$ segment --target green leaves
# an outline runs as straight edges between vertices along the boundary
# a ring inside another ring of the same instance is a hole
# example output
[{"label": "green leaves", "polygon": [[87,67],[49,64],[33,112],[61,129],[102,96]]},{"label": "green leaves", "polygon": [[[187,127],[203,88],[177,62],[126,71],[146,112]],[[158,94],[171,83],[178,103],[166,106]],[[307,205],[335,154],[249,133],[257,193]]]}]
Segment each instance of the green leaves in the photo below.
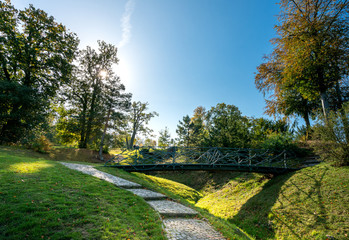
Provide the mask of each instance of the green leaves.
[{"label": "green leaves", "polygon": [[[320,108],[320,100],[325,114],[330,106],[329,102],[339,102],[333,98],[338,98],[339,92],[335,87],[343,85],[344,80],[349,73],[349,21],[347,14],[349,7],[349,1],[345,0],[335,1],[336,0],[313,1],[302,0],[298,1],[288,0],[280,1],[281,13],[279,17],[279,23],[276,27],[278,38],[273,39],[274,51],[265,58],[266,62],[257,67],[258,72],[255,78],[256,88],[267,97],[266,113],[273,116],[282,115],[288,116],[295,115],[301,116],[310,127],[309,119],[313,110]],[[336,104],[330,107],[337,109],[340,104]]]},{"label": "green leaves", "polygon": [[131,136],[130,139],[126,138],[127,149],[128,148],[132,148],[133,144],[135,143],[135,139],[137,134],[140,133],[144,135],[150,134],[153,131],[147,127],[148,122],[149,124],[150,119],[156,116],[158,116],[158,113],[154,111],[152,112],[146,112],[148,109],[148,103],[143,103],[139,101],[137,102],[133,102],[130,108],[130,110],[127,116],[124,131],[125,135],[129,134]]},{"label": "green leaves", "polygon": [[171,143],[171,136],[168,128],[166,126],[165,129],[160,131],[159,134],[158,142],[158,146],[163,147],[168,147]]},{"label": "green leaves", "polygon": [[236,106],[232,105],[226,105],[225,103],[221,103],[210,109],[207,113],[206,117],[208,132],[208,140],[209,146],[226,147],[238,147],[243,148],[247,145],[249,140],[248,133],[248,128],[247,119],[241,115],[241,113]]},{"label": "green leaves", "polygon": [[[64,26],[55,22],[53,17],[49,17],[44,11],[35,8],[31,5],[27,8],[23,10],[16,10],[8,1],[0,3],[0,89],[0,96],[4,103],[1,110],[6,115],[2,115],[0,122],[0,137],[2,142],[17,142],[25,133],[44,120],[50,102],[60,87],[69,81],[72,68],[72,61],[74,60],[78,42],[76,35],[66,30]],[[8,91],[10,84],[12,91]]]}]

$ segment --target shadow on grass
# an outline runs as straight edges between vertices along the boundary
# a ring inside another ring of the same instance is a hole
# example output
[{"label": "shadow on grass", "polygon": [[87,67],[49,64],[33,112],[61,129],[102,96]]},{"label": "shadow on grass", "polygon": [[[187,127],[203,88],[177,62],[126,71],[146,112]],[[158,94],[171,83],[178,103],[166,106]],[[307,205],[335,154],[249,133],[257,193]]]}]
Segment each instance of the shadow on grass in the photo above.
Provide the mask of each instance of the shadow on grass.
[{"label": "shadow on grass", "polygon": [[295,173],[291,173],[275,177],[265,184],[260,192],[248,200],[241,208],[238,213],[230,221],[243,229],[248,233],[258,239],[277,239],[281,238],[298,239],[326,239],[328,235],[338,238],[344,223],[336,209],[342,209],[343,207],[339,201],[335,202],[331,193],[336,185],[331,172],[327,167],[320,167],[316,169],[304,169]]},{"label": "shadow on grass", "polygon": [[274,177],[264,185],[261,191],[257,194],[252,197],[241,207],[239,211],[230,221],[238,226],[244,230],[244,231],[253,236],[257,239],[264,239],[273,238],[275,234],[274,233],[272,226],[269,220],[268,216],[272,208],[276,202],[279,196],[282,187],[288,179],[292,177],[295,173],[290,173]]},{"label": "shadow on grass", "polygon": [[[326,182],[324,179],[329,170],[327,167],[317,169],[317,171],[304,171],[295,178],[287,182],[283,191],[280,192],[278,201],[279,205],[275,209],[273,213],[274,221],[277,227],[287,227],[289,233],[292,233],[293,238],[304,239],[311,237],[318,239],[328,239],[326,235],[330,235],[334,232],[338,231],[337,227],[332,226],[327,220],[328,215],[336,214],[334,213],[329,213],[331,208],[333,208],[332,202],[328,202],[328,193],[333,189],[327,189]],[[310,236],[303,236],[308,233]],[[333,231],[329,234],[331,231],[331,227]],[[289,192],[295,192],[292,194]],[[334,185],[329,187],[332,188]]]},{"label": "shadow on grass", "polygon": [[232,172],[228,172],[230,171],[225,172],[215,171],[174,171],[170,172],[162,171],[155,171],[147,173],[147,174],[159,177],[168,179],[174,181],[179,182],[201,192],[213,192],[221,188],[230,181],[234,180],[237,182],[244,182],[248,177],[250,173]]}]

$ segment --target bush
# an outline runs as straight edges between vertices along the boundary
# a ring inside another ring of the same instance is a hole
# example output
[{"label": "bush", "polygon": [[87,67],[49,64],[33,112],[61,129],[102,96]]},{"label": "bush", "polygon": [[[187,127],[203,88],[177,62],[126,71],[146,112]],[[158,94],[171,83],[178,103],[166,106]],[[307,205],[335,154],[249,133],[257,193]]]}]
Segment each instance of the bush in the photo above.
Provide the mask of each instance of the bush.
[{"label": "bush", "polygon": [[347,140],[348,136],[347,137],[345,131],[348,127],[345,121],[348,121],[349,115],[349,102],[339,111],[335,112],[329,112],[327,123],[320,114],[318,122],[314,127],[314,139],[315,141],[311,144],[315,152],[320,156],[322,160],[332,163],[332,165],[337,166],[349,166],[349,145]]},{"label": "bush", "polygon": [[293,140],[293,136],[289,133],[279,133],[273,132],[267,136],[267,139],[261,144],[261,148],[266,149],[267,149],[271,152],[278,154],[285,150],[290,154],[297,156],[303,156],[306,154],[304,150],[300,148],[295,144]]},{"label": "bush", "polygon": [[42,153],[48,153],[48,152],[51,148],[52,145],[50,141],[43,135],[40,136],[34,139],[32,143],[27,146],[31,149],[32,149],[37,152]]},{"label": "bush", "polygon": [[45,126],[41,125],[39,125],[34,129],[23,136],[17,144],[21,145],[29,149],[31,149],[37,152],[44,153],[48,153],[48,152],[51,148],[52,144],[48,139],[45,134],[46,130]]}]

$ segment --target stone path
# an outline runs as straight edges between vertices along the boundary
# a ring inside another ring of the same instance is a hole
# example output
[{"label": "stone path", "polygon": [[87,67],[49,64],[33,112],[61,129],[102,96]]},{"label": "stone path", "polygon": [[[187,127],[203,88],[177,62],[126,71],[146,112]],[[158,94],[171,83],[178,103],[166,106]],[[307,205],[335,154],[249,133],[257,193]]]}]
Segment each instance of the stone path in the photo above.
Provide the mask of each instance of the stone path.
[{"label": "stone path", "polygon": [[212,239],[217,240],[221,240],[225,239],[220,233],[214,230],[210,224],[202,220],[187,218],[197,216],[198,212],[179,203],[172,201],[162,194],[141,188],[143,187],[138,184],[112,175],[98,170],[88,165],[76,164],[61,162],[64,166],[104,180],[112,183],[118,187],[123,188],[145,199],[149,205],[159,212],[162,217],[166,232],[169,240],[208,240]]},{"label": "stone path", "polygon": [[212,228],[208,223],[201,220],[177,218],[178,219],[164,219],[163,221],[166,228],[168,232],[168,236],[169,240],[186,239],[220,239],[224,239],[221,234],[214,230]]}]

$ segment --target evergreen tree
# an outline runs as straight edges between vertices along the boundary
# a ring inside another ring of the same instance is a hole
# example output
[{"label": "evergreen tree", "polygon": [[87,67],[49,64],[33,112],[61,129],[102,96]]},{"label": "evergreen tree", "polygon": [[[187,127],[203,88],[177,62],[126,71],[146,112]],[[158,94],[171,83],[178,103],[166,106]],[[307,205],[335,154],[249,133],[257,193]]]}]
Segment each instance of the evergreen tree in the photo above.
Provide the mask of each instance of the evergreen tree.
[{"label": "evergreen tree", "polygon": [[172,143],[171,138],[171,134],[170,136],[169,130],[166,126],[165,129],[160,131],[159,134],[158,142],[158,146],[163,147],[167,147]]}]

